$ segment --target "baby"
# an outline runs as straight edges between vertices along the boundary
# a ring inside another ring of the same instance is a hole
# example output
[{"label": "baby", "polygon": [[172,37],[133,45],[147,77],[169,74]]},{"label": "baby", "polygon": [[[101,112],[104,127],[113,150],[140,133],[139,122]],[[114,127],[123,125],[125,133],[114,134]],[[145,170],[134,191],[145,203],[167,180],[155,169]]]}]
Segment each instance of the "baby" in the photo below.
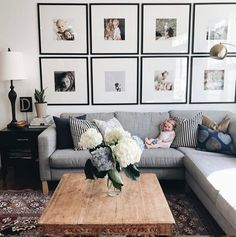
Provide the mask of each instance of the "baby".
[{"label": "baby", "polygon": [[175,137],[175,133],[174,129],[176,126],[176,122],[172,119],[166,119],[165,121],[160,124],[160,128],[161,132],[159,136],[156,138],[146,138],[145,140],[145,144],[148,149],[155,148],[169,148]]},{"label": "baby", "polygon": [[114,31],[113,32],[113,40],[121,40],[121,32],[119,26],[119,20],[118,19],[114,19],[113,22]]},{"label": "baby", "polygon": [[55,24],[56,24],[57,32],[56,31],[57,36],[57,40],[74,40],[74,35],[70,28],[67,28],[65,21],[61,20],[63,19],[58,19]]},{"label": "baby", "polygon": [[65,24],[63,20],[59,19],[56,21],[56,26],[57,30],[56,35],[57,33],[57,40],[63,40],[64,34],[64,32],[66,28],[65,29]]}]

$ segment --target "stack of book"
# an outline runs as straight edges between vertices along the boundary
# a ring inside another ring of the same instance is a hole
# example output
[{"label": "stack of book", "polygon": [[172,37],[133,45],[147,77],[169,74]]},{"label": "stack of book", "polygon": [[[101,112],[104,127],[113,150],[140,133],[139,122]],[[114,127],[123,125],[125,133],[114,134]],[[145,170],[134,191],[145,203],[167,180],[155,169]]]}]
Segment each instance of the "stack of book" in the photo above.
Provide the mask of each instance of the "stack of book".
[{"label": "stack of book", "polygon": [[51,116],[47,115],[46,117],[41,118],[37,118],[37,117],[33,119],[30,123],[29,128],[47,128],[49,126],[53,124],[53,118]]}]

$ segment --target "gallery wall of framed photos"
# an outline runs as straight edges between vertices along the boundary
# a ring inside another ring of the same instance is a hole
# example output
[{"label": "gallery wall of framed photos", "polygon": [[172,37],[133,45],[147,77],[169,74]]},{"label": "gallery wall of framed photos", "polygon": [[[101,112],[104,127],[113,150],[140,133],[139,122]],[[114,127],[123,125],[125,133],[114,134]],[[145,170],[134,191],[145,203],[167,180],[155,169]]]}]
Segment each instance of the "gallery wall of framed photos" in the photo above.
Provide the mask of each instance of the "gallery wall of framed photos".
[{"label": "gallery wall of framed photos", "polygon": [[102,3],[38,3],[39,58],[40,66],[41,88],[47,88],[48,105],[118,105],[189,104],[204,104],[235,103],[236,56],[236,47],[229,46],[228,51],[230,56],[223,60],[219,61],[209,57],[209,51],[212,46],[220,42],[236,44],[236,3],[219,2],[215,3],[126,3],[107,3]]}]

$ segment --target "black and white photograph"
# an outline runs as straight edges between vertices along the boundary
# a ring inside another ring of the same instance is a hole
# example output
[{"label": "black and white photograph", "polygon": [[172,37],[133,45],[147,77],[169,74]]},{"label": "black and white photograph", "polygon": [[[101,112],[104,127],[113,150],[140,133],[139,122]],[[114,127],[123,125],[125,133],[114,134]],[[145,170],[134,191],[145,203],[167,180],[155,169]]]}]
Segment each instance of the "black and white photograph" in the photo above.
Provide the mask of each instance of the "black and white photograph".
[{"label": "black and white photograph", "polygon": [[160,19],[156,19],[156,40],[165,40],[169,39],[173,37],[176,37],[177,27],[177,20],[176,18],[162,19],[158,18]]},{"label": "black and white photograph", "polygon": [[224,88],[224,70],[205,70],[204,73],[204,90],[223,90]]},{"label": "black and white photograph", "polygon": [[91,57],[91,80],[92,102],[93,105],[111,105],[134,104],[138,104],[138,57],[123,57]]},{"label": "black and white photograph", "polygon": [[217,20],[218,19],[214,19],[209,22],[209,26],[207,27],[206,36],[206,40],[227,40],[228,26],[226,20],[221,20],[223,19]]},{"label": "black and white photograph", "polygon": [[75,33],[73,31],[73,26],[71,24],[72,20],[63,19],[59,18],[55,18],[53,22],[54,27],[53,28],[54,32],[55,40],[75,40]]},{"label": "black and white photograph", "polygon": [[208,56],[192,56],[191,61],[191,70],[190,93],[190,103],[193,104],[222,103],[235,103],[235,93],[236,71],[235,67],[236,63],[236,57],[228,55],[224,60],[217,60]]},{"label": "black and white photograph", "polygon": [[174,83],[172,78],[173,74],[173,72],[172,71],[162,70],[157,70],[159,71],[155,71],[155,75],[154,82],[155,90],[158,91],[173,91],[174,89]]},{"label": "black and white photograph", "polygon": [[204,3],[193,3],[193,23],[192,46],[192,53],[201,54],[209,54],[211,48],[215,45],[221,43],[227,44],[227,49],[228,53],[232,54],[236,54],[236,47],[232,46],[236,44],[236,9],[236,2],[222,2],[212,3],[208,2]]},{"label": "black and white photograph", "polygon": [[90,7],[90,33],[91,39],[90,44],[91,54],[102,55],[109,55],[138,54],[139,50],[139,4],[131,3],[93,3],[89,5]]},{"label": "black and white photograph", "polygon": [[110,92],[124,92],[125,90],[125,71],[105,71],[105,91]]},{"label": "black and white photograph", "polygon": [[125,19],[117,18],[106,18],[108,19],[104,19],[104,40],[125,40]]},{"label": "black and white photograph", "polygon": [[58,92],[74,92],[75,90],[75,72],[73,71],[55,71],[54,73],[55,87],[55,91]]},{"label": "black and white photograph", "polygon": [[89,89],[88,66],[88,58],[78,57],[40,57],[40,66],[41,84],[42,88],[46,88],[45,93],[47,100],[48,105],[89,105]]},{"label": "black and white photograph", "polygon": [[183,104],[187,103],[187,92],[188,70],[188,56],[153,56],[143,56],[141,63],[141,93],[140,104]]},{"label": "black and white photograph", "polygon": [[191,8],[191,4],[187,3],[172,3],[168,4],[162,3],[146,3],[142,5],[142,28],[141,41],[142,41],[141,48],[142,54],[184,54],[189,53],[190,44],[190,40]]},{"label": "black and white photograph", "polygon": [[64,3],[37,3],[38,11],[38,21],[39,43],[39,53],[42,55],[84,55],[88,54],[88,4]]}]

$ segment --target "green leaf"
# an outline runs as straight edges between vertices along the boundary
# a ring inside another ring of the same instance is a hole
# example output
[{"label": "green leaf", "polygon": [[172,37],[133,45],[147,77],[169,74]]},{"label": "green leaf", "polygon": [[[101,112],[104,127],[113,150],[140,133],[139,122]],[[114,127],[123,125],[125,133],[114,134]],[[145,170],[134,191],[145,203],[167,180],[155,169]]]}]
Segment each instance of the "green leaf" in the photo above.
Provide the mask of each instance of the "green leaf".
[{"label": "green leaf", "polygon": [[137,180],[140,176],[140,172],[136,166],[137,165],[131,164],[125,168],[125,172],[126,176],[133,180]]},{"label": "green leaf", "polygon": [[116,170],[118,169],[114,168],[113,169],[108,171],[108,175],[113,184],[113,186],[117,189],[121,190],[122,185],[123,187],[123,182],[121,178],[120,173]]}]

